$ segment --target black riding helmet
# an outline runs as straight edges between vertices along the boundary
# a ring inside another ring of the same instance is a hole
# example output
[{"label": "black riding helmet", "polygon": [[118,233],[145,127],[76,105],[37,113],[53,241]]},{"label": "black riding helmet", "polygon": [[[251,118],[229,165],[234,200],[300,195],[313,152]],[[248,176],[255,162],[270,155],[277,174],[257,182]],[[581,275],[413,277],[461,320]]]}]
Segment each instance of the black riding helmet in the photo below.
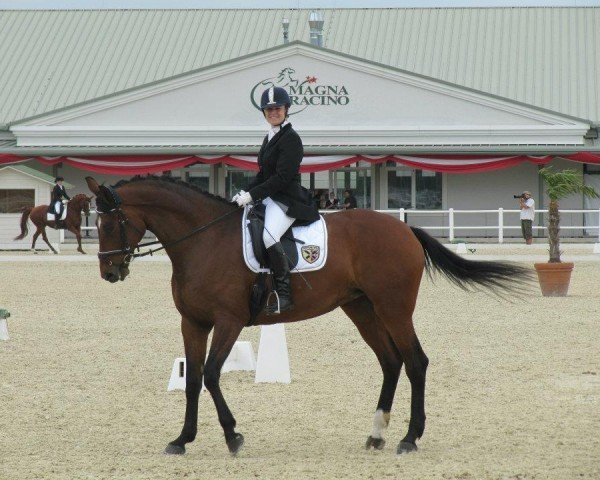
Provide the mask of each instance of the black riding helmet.
[{"label": "black riding helmet", "polygon": [[290,97],[285,89],[281,87],[270,87],[263,92],[261,98],[261,110],[271,107],[276,107],[285,106],[288,108],[290,107],[291,103]]},{"label": "black riding helmet", "polygon": [[64,181],[64,178],[61,176],[57,176],[55,179],[55,183],[59,182],[60,181]]}]

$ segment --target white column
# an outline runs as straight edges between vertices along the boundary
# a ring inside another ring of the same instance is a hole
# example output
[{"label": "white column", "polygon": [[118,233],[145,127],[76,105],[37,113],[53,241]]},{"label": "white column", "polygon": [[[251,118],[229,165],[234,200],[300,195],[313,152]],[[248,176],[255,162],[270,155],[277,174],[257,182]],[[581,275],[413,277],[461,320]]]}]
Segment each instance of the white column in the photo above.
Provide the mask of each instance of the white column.
[{"label": "white column", "polygon": [[499,243],[502,244],[503,242],[503,208],[499,208],[498,213],[498,227],[499,231],[498,238]]}]

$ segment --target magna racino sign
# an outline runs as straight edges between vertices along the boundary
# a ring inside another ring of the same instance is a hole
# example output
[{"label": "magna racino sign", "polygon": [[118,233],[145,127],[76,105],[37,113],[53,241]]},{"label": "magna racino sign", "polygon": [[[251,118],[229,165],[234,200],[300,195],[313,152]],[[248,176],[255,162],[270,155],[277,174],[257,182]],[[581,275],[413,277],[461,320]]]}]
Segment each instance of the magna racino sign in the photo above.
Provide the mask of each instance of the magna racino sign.
[{"label": "magna racino sign", "polygon": [[263,91],[268,88],[273,87],[282,87],[290,94],[291,104],[289,114],[292,115],[299,113],[310,107],[342,107],[348,105],[350,101],[350,96],[348,90],[344,85],[325,84],[318,82],[317,76],[306,75],[302,81],[297,78],[296,71],[290,67],[286,67],[280,71],[278,75],[258,82],[251,90],[250,97],[252,103],[254,107],[260,110],[260,98]]}]

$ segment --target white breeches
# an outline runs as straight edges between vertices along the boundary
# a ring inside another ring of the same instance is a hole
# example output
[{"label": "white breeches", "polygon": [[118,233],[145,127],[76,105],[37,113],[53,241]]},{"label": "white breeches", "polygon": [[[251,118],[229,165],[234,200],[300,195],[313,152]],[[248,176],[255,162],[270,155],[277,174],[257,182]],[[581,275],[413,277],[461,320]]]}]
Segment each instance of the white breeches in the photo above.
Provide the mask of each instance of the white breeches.
[{"label": "white breeches", "polygon": [[269,248],[276,243],[280,241],[281,237],[295,221],[295,219],[289,216],[282,210],[280,206],[269,197],[268,197],[262,201],[266,207],[265,218],[265,228],[263,234],[263,240],[266,248]]}]

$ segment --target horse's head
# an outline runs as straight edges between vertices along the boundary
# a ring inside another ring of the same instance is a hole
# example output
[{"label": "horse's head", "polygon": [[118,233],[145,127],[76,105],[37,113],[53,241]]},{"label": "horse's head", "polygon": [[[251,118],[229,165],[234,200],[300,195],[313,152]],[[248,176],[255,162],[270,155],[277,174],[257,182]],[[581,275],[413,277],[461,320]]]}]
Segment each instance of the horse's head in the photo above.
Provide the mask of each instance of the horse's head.
[{"label": "horse's head", "polygon": [[91,196],[88,196],[84,194],[78,194],[73,197],[71,201],[76,207],[81,209],[85,216],[90,216],[90,210],[91,200],[95,197]]},{"label": "horse's head", "polygon": [[112,283],[125,279],[129,272],[128,267],[133,255],[135,246],[139,243],[145,233],[146,227],[139,211],[134,208],[129,208],[123,203],[119,194],[116,189],[98,184],[94,178],[86,176],[86,181],[90,190],[96,195],[96,209],[98,214],[96,222],[99,239],[99,260],[101,277]]}]

